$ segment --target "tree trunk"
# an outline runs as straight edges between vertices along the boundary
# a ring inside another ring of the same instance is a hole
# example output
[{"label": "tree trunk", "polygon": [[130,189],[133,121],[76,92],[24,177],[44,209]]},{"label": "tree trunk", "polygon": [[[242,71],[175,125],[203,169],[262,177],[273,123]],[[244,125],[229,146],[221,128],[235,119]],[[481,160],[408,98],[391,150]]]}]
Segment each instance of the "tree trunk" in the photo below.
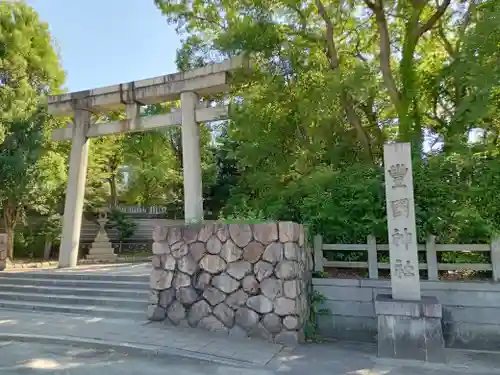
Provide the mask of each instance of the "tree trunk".
[{"label": "tree trunk", "polygon": [[[363,146],[363,150],[366,160],[373,162],[373,156],[370,141],[366,132],[362,125],[362,121],[354,109],[354,103],[352,97],[350,96],[346,87],[341,85],[340,102],[346,116],[347,122],[356,130],[357,138]],[[340,60],[336,44],[334,38],[334,26],[330,17],[328,16],[326,8],[321,0],[316,0],[316,6],[318,10],[318,15],[323,19],[326,29],[325,41],[326,39],[326,55],[329,60],[329,66],[332,71],[338,71],[340,68]]]},{"label": "tree trunk", "polygon": [[7,255],[6,242],[3,242],[7,240],[6,239],[3,235],[0,240],[0,271],[2,271],[6,269],[7,265]]},{"label": "tree trunk", "polygon": [[43,259],[45,260],[49,260],[52,246],[52,236],[51,234],[47,234],[45,240],[44,248],[44,252]]},{"label": "tree trunk", "polygon": [[16,226],[19,213],[17,208],[8,204],[4,204],[4,220],[5,228],[7,236],[7,259],[13,260],[15,227]]},{"label": "tree trunk", "polygon": [[111,208],[116,208],[118,204],[117,189],[116,175],[110,175],[112,176],[108,179],[110,187],[110,202]]}]

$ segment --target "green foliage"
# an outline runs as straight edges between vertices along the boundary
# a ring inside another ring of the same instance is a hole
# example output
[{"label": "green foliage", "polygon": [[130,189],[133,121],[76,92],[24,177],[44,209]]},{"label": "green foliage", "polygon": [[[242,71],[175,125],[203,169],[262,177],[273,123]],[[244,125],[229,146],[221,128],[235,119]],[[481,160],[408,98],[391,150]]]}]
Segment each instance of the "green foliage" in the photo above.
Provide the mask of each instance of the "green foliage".
[{"label": "green foliage", "polygon": [[383,236],[385,232],[385,198],[383,194],[383,177],[381,169],[361,166],[355,166],[342,170],[334,170],[327,168],[317,170],[305,179],[299,187],[302,198],[299,202],[302,222],[308,222],[313,233],[321,233],[338,243],[345,243],[346,241],[365,242],[367,235],[372,234]]},{"label": "green foliage", "polygon": [[39,170],[38,165],[44,150],[43,145],[43,127],[46,116],[42,109],[32,116],[23,118],[17,118],[9,122],[8,135],[4,139],[0,149],[0,176],[1,186],[0,199],[3,201],[10,201],[15,204],[21,206],[26,195],[32,192],[32,189],[37,179]]},{"label": "green foliage", "polygon": [[44,136],[44,128],[47,118],[44,110],[40,108],[32,115],[24,119],[18,118],[9,121],[9,130],[0,147],[0,201],[2,205],[5,223],[9,241],[8,245],[11,259],[13,255],[13,239],[15,226],[22,218],[27,208],[42,213],[50,213],[54,210],[57,199],[61,191],[61,186],[64,181],[63,163],[59,154],[46,152]]},{"label": "green foliage", "polygon": [[328,278],[328,273],[324,271],[315,271],[312,273],[312,277],[315,278]]},{"label": "green foliage", "polygon": [[53,92],[58,92],[65,76],[53,47],[47,24],[40,22],[35,11],[23,2],[0,2],[0,198],[8,240],[7,247],[8,258],[13,258],[14,229],[28,209],[47,215],[53,214],[57,207],[65,177],[65,163],[62,149],[52,146],[48,136],[57,123],[47,115],[43,105],[44,95]]},{"label": "green foliage", "polygon": [[327,308],[322,307],[326,301],[326,297],[319,292],[311,288],[309,295],[309,317],[304,329],[305,335],[307,340],[312,341],[319,341],[321,338],[319,334],[319,318],[322,316],[327,316],[331,314],[331,311]]},{"label": "green foliage", "polygon": [[120,243],[120,247],[123,242],[129,238],[132,237],[137,227],[137,225],[131,218],[126,216],[125,214],[120,211],[116,209],[112,209],[109,215],[110,219],[109,224],[110,226],[118,231],[119,239]]},{"label": "green foliage", "polygon": [[176,158],[170,144],[170,138],[165,134],[160,132],[136,133],[125,141],[126,154],[123,160],[129,169],[129,181],[127,190],[124,197],[125,201],[144,206],[149,206],[163,203],[177,198],[181,181],[181,177]]},{"label": "green foliage", "polygon": [[65,77],[64,71],[60,68],[58,56],[53,48],[50,34],[48,29],[48,25],[40,21],[36,12],[23,2],[8,2],[2,1],[0,5],[0,141],[8,132],[9,122],[16,119],[25,118],[37,107],[39,96],[58,89],[63,82]]},{"label": "green foliage", "polygon": [[[157,6],[185,39],[178,53],[178,65],[183,70],[213,62],[214,57],[248,54],[252,59],[253,70],[232,74],[231,117],[218,134],[215,153],[216,181],[210,192],[210,204],[225,220],[293,220],[309,224],[311,234],[322,233],[326,242],[365,243],[367,235],[374,234],[381,243],[387,240],[381,147],[388,139],[412,140],[414,147],[414,180],[418,234],[422,242],[428,232],[437,234],[440,242],[484,242],[499,231],[500,197],[494,187],[498,184],[500,132],[498,57],[500,1],[455,2],[444,8],[445,2],[420,1],[401,5],[387,1],[377,8],[374,1],[321,1],[297,3],[286,1],[233,1],[214,4],[205,0],[192,0],[180,3],[168,0],[154,0]],[[480,136],[473,145],[469,141],[469,131],[476,128]],[[427,153],[419,152],[423,146],[433,146]],[[399,53],[386,53],[388,46]]]},{"label": "green foliage", "polygon": [[[321,233],[326,243],[365,243],[367,235],[374,234],[380,242],[387,242],[387,232],[385,212],[385,200],[382,169],[368,166],[355,165],[341,170],[328,167],[317,168],[310,174],[288,184],[281,185],[279,189],[262,191],[258,190],[234,195],[225,208],[227,218],[235,217],[256,219],[293,220],[308,224],[312,233]],[[442,243],[482,243],[489,242],[491,236],[500,231],[500,193],[491,187],[499,183],[500,161],[496,158],[488,157],[482,153],[473,153],[464,155],[449,155],[441,154],[427,157],[425,164],[415,162],[414,171],[416,214],[419,241],[424,242],[427,233],[438,234],[438,241]],[[236,194],[241,188],[232,188]]]},{"label": "green foliage", "polygon": [[[427,233],[437,234],[440,242],[484,242],[500,231],[500,209],[499,182],[500,108],[499,31],[500,0],[473,2],[454,1],[445,8],[429,0],[401,3],[358,0],[335,2],[323,0],[305,2],[236,0],[228,2],[155,0],[157,6],[185,39],[176,57],[179,70],[203,66],[220,58],[243,54],[252,56],[252,69],[233,73],[229,95],[203,96],[203,100],[231,102],[231,120],[212,125],[200,124],[200,137],[206,214],[232,221],[292,220],[309,224],[311,234],[322,233],[326,242],[365,242],[366,236],[373,233],[379,242],[387,242],[381,147],[388,139],[412,140],[414,148],[414,176],[418,233],[421,242]],[[0,3],[0,142],[0,197],[10,233],[27,211],[40,213],[48,223],[62,210],[69,144],[54,145],[47,136],[57,123],[37,108],[46,92],[57,92],[64,78],[46,26],[39,21],[35,12],[24,3]],[[173,126],[157,132],[118,135],[91,141],[86,200],[89,208],[122,202],[147,206],[156,204],[169,207],[169,216],[183,211],[181,128]],[[145,106],[143,116],[167,113],[179,106],[178,101]],[[121,112],[103,114],[97,122],[124,118]],[[433,150],[421,153],[423,136]],[[479,136],[472,145],[468,137],[473,128]]]},{"label": "green foliage", "polygon": [[489,157],[481,153],[438,155],[429,158],[428,163],[416,167],[415,172],[415,187],[417,220],[420,240],[424,241],[425,232],[438,234],[440,243],[487,243],[494,234],[500,231],[500,222],[498,221],[500,197],[498,190],[491,187],[499,183],[499,175],[500,161],[496,158]]},{"label": "green foliage", "polygon": [[119,197],[123,190],[123,172],[122,168],[124,161],[126,135],[122,134],[114,135],[93,139],[90,145],[90,149],[86,195],[87,203],[90,209],[104,206],[108,204],[114,207],[118,204]]},{"label": "green foliage", "polygon": [[44,255],[45,245],[46,241],[50,241],[50,243],[57,243],[60,237],[62,227],[61,224],[61,215],[57,214],[46,216],[40,216],[33,212],[30,212],[23,221],[24,226],[18,226],[16,230],[16,235],[14,241],[14,252],[17,258],[30,258],[41,259]]}]

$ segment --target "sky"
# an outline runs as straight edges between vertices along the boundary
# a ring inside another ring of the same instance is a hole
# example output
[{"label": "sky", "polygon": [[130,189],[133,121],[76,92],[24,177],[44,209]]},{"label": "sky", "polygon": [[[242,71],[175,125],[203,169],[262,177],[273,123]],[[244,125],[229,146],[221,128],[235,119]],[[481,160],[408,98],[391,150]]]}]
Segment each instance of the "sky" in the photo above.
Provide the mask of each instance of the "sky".
[{"label": "sky", "polygon": [[26,2],[38,12],[41,20],[48,23],[52,36],[55,41],[62,65],[67,74],[65,87],[70,91],[77,91],[132,81],[176,72],[175,59],[176,50],[180,45],[180,37],[176,35],[174,27],[167,24],[166,19],[156,7],[152,0],[28,0]]}]

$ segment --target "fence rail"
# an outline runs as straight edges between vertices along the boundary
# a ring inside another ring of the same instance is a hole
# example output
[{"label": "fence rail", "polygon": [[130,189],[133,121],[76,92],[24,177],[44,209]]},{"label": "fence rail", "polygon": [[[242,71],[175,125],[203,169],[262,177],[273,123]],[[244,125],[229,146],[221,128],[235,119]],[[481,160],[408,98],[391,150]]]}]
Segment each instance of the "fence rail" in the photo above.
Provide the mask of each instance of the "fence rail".
[{"label": "fence rail", "polygon": [[[419,263],[419,270],[427,270],[429,280],[439,280],[439,271],[461,270],[484,271],[492,271],[494,281],[500,281],[500,238],[493,238],[490,244],[436,244],[434,235],[428,236],[425,244],[418,244],[418,251],[426,252],[426,263]],[[315,271],[324,271],[324,267],[345,268],[368,268],[369,279],[378,279],[378,273],[379,269],[390,269],[390,264],[386,263],[378,262],[377,253],[380,251],[389,251],[389,244],[377,244],[374,236],[367,236],[367,244],[324,244],[321,234],[314,237],[314,267]],[[491,256],[491,263],[487,264],[481,263],[438,263],[437,252],[488,252]],[[330,261],[324,257],[325,253],[334,251],[364,251],[368,252],[368,261]]]},{"label": "fence rail", "polygon": [[143,207],[139,206],[130,206],[120,205],[116,208],[120,211],[124,213],[131,214],[144,214],[155,215],[164,214],[168,211],[166,207],[158,206]]}]

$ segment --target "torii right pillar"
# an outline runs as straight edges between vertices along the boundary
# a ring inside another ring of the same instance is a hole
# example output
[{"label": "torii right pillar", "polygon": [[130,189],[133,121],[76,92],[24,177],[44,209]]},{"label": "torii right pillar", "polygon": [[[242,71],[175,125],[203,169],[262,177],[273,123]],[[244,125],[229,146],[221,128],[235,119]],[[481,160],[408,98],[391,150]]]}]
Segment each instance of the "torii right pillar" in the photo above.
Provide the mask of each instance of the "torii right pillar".
[{"label": "torii right pillar", "polygon": [[420,285],[417,241],[412,174],[411,147],[410,143],[392,143],[384,145],[384,162],[386,198],[392,294],[379,294],[375,301],[375,309],[378,321],[378,356],[383,357],[406,359],[413,359],[434,362],[445,362],[444,344],[442,328],[442,307],[436,297],[422,297]]}]

